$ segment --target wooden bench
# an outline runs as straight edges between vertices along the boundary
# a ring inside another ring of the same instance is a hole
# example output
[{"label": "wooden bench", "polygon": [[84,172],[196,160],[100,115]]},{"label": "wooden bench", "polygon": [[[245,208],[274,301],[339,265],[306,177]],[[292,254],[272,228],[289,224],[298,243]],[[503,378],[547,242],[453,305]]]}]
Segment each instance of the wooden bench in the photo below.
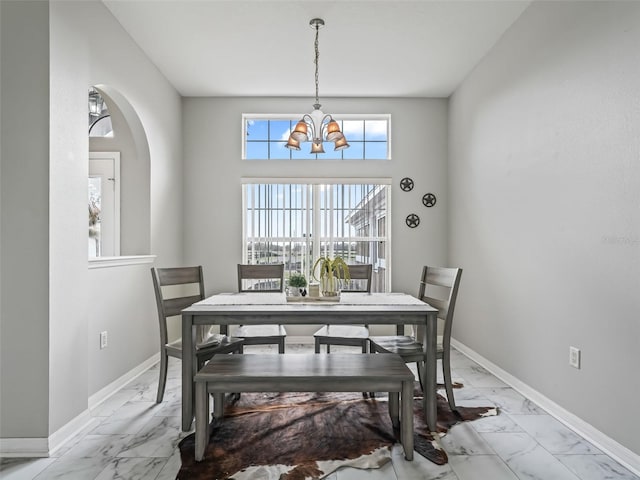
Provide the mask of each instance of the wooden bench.
[{"label": "wooden bench", "polygon": [[214,396],[214,417],[219,418],[223,416],[225,393],[240,392],[389,392],[389,411],[394,427],[400,424],[401,440],[407,460],[413,460],[413,401],[414,375],[399,356],[391,354],[252,354],[216,356],[195,375],[195,461],[202,460],[209,437],[209,392]]}]

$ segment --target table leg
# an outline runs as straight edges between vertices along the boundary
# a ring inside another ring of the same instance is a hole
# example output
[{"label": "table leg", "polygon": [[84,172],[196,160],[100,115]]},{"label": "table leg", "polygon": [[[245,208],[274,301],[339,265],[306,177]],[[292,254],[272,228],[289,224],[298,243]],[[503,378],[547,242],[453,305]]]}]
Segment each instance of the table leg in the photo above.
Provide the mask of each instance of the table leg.
[{"label": "table leg", "polygon": [[405,459],[409,461],[413,460],[414,441],[413,434],[413,392],[414,388],[413,381],[406,381],[402,383],[401,404],[401,439],[405,454]]},{"label": "table leg", "polygon": [[195,461],[202,461],[204,454],[209,438],[209,396],[207,390],[207,382],[197,382],[195,388],[195,415],[196,419],[195,434]]},{"label": "table leg", "polygon": [[182,430],[186,432],[190,430],[193,419],[194,397],[193,392],[194,388],[194,384],[193,380],[197,364],[195,352],[195,329],[193,325],[193,316],[186,314],[182,316],[182,370]]},{"label": "table leg", "polygon": [[214,403],[213,414],[215,418],[222,418],[224,414],[224,409],[225,393],[214,393],[213,398],[214,396]]},{"label": "table leg", "polygon": [[437,312],[427,314],[425,333],[425,338],[422,339],[425,350],[426,358],[425,372],[423,380],[424,392],[423,399],[423,403],[427,424],[431,432],[437,431],[436,425],[437,419],[437,402],[436,398],[437,390],[437,360],[436,356],[437,342]]},{"label": "table leg", "polygon": [[393,427],[397,428],[400,424],[399,411],[399,392],[388,392],[388,406],[389,412],[392,422]]}]

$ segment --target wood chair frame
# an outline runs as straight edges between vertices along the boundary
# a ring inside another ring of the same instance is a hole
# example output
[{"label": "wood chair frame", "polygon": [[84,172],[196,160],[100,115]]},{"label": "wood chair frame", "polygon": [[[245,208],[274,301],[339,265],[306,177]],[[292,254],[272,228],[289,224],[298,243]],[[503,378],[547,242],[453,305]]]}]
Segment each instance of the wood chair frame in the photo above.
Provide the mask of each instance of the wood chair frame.
[{"label": "wood chair frame", "polygon": [[[368,325],[326,325],[314,333],[315,353],[320,353],[320,345],[326,345],[327,353],[330,353],[330,345],[360,346],[363,354],[368,352],[368,345],[369,329]],[[349,275],[352,280],[362,280],[366,281],[366,285],[364,289],[341,290],[344,292],[371,292],[372,274],[373,269],[371,264],[360,264],[356,265],[349,265]],[[337,333],[331,334],[332,330]]]},{"label": "wood chair frame", "polygon": [[[450,343],[455,306],[462,272],[461,268],[430,267],[426,265],[423,269],[419,289],[418,298],[439,310],[438,318],[444,321],[444,328],[442,337],[438,337],[437,358],[442,360],[443,375],[448,402],[452,410],[456,410],[451,373],[451,363],[450,359],[451,347]],[[424,328],[423,324],[414,327],[414,336],[400,335],[400,327],[396,336],[375,336],[369,337],[369,344],[372,352],[381,353],[394,353],[400,355],[406,363],[416,362],[418,366],[419,379],[422,380],[425,362],[425,356],[422,343],[418,340],[423,338]],[[445,290],[445,295],[432,296],[431,290]]]},{"label": "wood chair frame", "polygon": [[[237,272],[238,292],[254,293],[258,294],[266,292],[284,292],[284,264],[237,264]],[[234,336],[243,339],[245,345],[266,345],[273,344],[278,345],[278,353],[285,353],[285,339],[287,334],[284,326],[280,325],[240,325],[238,329],[234,332]],[[273,280],[278,279],[278,285],[258,289],[246,288],[244,284],[244,280]]]},{"label": "wood chair frame", "polygon": [[[181,339],[170,341],[168,337],[167,318],[179,315],[182,310],[203,299],[205,295],[204,290],[203,270],[201,266],[193,267],[161,268],[151,268],[159,322],[160,344],[160,366],[159,379],[156,402],[161,403],[163,399],[166,384],[168,361],[168,357],[172,357],[182,359],[182,343]],[[196,350],[197,366],[198,370],[216,354],[237,353],[243,353],[243,343],[241,339],[225,337],[215,343],[206,343],[203,333],[207,326],[199,326],[198,329]],[[178,296],[170,298],[165,298],[162,287],[169,286],[182,286],[198,284],[198,294]]]}]

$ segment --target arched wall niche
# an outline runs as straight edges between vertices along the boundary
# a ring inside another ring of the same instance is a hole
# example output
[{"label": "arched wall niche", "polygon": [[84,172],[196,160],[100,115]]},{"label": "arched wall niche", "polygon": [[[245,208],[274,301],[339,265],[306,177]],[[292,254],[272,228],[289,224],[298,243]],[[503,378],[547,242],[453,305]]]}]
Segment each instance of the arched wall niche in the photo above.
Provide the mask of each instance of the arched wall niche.
[{"label": "arched wall niche", "polygon": [[102,96],[110,113],[113,130],[113,137],[89,137],[89,152],[120,152],[120,256],[139,255],[150,254],[150,151],[146,133],[139,117],[131,103],[113,86],[102,84],[92,85]]}]

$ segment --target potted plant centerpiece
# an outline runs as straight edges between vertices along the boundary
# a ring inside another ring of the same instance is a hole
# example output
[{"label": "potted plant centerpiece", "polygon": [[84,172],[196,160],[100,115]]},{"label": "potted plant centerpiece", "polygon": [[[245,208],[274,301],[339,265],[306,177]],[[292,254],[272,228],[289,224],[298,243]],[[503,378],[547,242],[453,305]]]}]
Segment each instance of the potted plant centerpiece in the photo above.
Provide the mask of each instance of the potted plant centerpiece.
[{"label": "potted plant centerpiece", "polygon": [[306,293],[305,287],[307,286],[307,281],[304,275],[300,273],[292,273],[289,278],[288,284],[290,288],[289,289],[289,294],[293,296],[297,296],[301,295],[305,297]]},{"label": "potted plant centerpiece", "polygon": [[[339,291],[340,280],[350,281],[349,267],[341,257],[338,256],[332,259],[328,257],[321,257],[316,260],[312,270],[313,278],[320,282],[320,289],[323,296],[337,296]],[[319,277],[316,273],[319,272]]]}]

